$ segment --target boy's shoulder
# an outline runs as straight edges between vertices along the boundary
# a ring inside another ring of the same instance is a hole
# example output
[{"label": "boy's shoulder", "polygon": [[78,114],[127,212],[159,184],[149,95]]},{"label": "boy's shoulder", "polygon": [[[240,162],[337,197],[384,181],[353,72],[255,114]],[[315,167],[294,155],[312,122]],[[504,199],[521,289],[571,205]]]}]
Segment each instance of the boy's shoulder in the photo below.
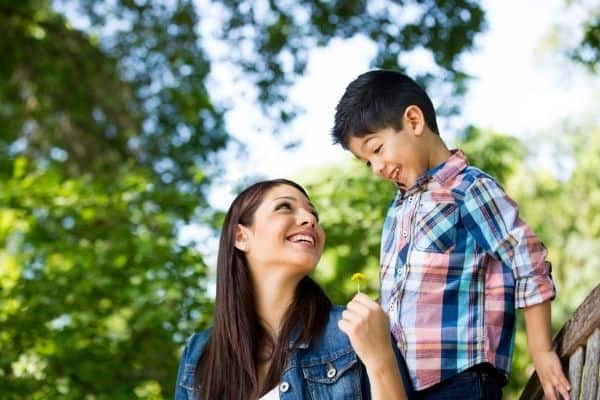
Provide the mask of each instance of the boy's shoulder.
[{"label": "boy's shoulder", "polygon": [[[444,163],[430,171],[419,179],[417,183],[421,180],[421,190],[424,190],[426,196],[421,196],[421,201],[429,203],[445,203],[453,201],[459,203],[463,202],[466,195],[474,195],[478,192],[477,188],[494,188],[493,191],[499,189],[502,193],[504,190],[494,177],[477,167],[470,165],[464,152],[459,149],[452,149],[449,157]],[[390,205],[397,204],[399,199],[411,194],[404,192],[398,191]]]},{"label": "boy's shoulder", "polygon": [[493,176],[474,166],[469,165],[460,172],[448,186],[451,188],[451,192],[457,197],[457,200],[462,200],[467,192],[478,182],[482,181],[489,182],[500,187],[502,187]]}]

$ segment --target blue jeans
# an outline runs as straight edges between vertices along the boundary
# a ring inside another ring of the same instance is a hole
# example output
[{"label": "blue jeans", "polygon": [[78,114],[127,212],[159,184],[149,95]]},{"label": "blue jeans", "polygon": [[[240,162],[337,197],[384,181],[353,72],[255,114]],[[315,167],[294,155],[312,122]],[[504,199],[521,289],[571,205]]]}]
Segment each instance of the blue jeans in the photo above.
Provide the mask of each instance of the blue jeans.
[{"label": "blue jeans", "polygon": [[501,400],[502,396],[503,377],[489,364],[480,364],[450,378],[425,390],[414,392],[415,399],[422,400]]}]

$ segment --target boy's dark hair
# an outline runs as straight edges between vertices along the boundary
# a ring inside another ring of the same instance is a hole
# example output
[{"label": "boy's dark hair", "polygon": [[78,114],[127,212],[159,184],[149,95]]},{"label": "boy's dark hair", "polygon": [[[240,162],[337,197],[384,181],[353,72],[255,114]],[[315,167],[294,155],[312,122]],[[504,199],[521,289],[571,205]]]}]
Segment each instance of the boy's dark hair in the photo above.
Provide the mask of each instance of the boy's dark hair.
[{"label": "boy's dark hair", "polygon": [[390,127],[398,130],[402,130],[402,119],[404,112],[409,105],[417,105],[422,111],[427,125],[430,130],[439,135],[434,107],[428,95],[413,79],[399,72],[387,70],[374,70],[362,74],[348,85],[336,108],[334,127],[332,133],[334,144],[340,143],[346,149],[348,140],[353,136],[360,137]]}]

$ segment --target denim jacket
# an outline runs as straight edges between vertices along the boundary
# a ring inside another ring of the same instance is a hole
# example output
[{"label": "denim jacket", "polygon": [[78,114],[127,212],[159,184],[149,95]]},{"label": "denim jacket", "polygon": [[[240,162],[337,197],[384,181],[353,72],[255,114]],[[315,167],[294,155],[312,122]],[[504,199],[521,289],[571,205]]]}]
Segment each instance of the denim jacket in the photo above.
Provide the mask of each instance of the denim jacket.
[{"label": "denim jacket", "polygon": [[[355,400],[370,399],[370,388],[365,368],[354,351],[346,334],[339,330],[337,323],[345,307],[332,307],[323,333],[311,343],[301,343],[296,350],[292,353],[282,374],[279,385],[279,395],[281,400],[302,399],[324,400],[333,399],[351,399]],[[212,331],[208,330],[193,335],[189,340],[185,348],[180,364],[177,379],[174,400],[191,400],[196,399],[194,385],[195,366]],[[400,353],[395,349],[405,387],[409,388],[409,379]]]}]

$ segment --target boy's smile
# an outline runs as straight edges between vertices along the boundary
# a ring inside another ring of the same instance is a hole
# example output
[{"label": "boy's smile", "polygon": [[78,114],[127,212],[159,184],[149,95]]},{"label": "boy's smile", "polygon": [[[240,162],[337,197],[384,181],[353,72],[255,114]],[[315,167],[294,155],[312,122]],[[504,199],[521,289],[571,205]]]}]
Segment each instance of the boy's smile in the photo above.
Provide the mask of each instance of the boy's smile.
[{"label": "boy's smile", "polygon": [[428,170],[428,158],[418,139],[412,132],[404,130],[398,131],[390,127],[362,137],[354,136],[349,139],[347,145],[349,149],[356,157],[367,165],[376,176],[394,183],[405,190],[413,186],[417,179]]},{"label": "boy's smile", "polygon": [[396,129],[390,126],[362,136],[351,135],[346,142],[346,146],[356,157],[367,165],[376,176],[394,183],[403,190],[409,189],[414,185],[418,178],[425,174],[428,170],[447,160],[450,154],[448,150],[441,140],[438,134],[432,132],[426,124],[421,110],[418,106],[412,105],[406,108],[402,120],[402,129]]}]

